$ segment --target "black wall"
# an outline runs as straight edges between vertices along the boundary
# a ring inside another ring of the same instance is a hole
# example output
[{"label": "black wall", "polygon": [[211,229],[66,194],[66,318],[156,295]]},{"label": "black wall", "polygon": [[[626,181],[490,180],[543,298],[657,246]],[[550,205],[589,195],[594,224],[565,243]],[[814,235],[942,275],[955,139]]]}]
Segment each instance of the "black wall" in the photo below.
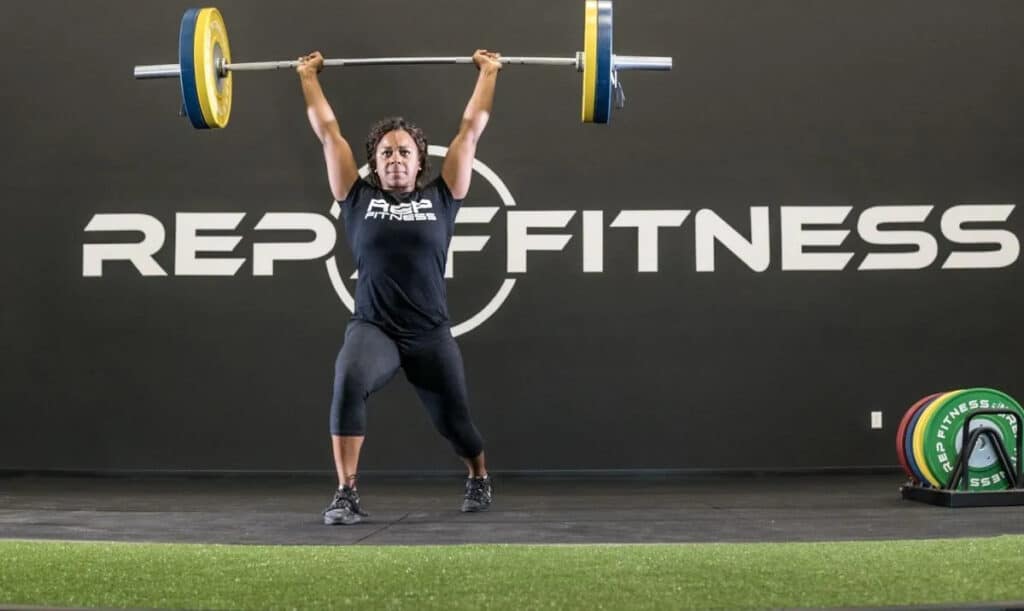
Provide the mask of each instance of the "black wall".
[{"label": "black wall", "polygon": [[[674,56],[673,72],[624,74],[628,105],[606,126],[579,124],[579,77],[567,68],[506,68],[500,76],[495,113],[477,153],[515,195],[516,211],[575,211],[565,229],[532,229],[531,233],[572,235],[564,251],[529,253],[527,273],[506,272],[506,207],[487,225],[460,225],[459,234],[492,236],[483,252],[456,254],[456,276],[449,284],[453,323],[481,309],[506,277],[517,283],[500,310],[461,338],[475,413],[494,469],[787,468],[896,465],[893,436],[903,411],[920,396],[955,387],[990,386],[1023,396],[1019,373],[1020,262],[989,269],[942,269],[951,252],[996,250],[996,245],[956,245],[939,224],[953,206],[1015,205],[1024,198],[1024,69],[1024,6],[1018,2],[642,0],[615,5],[615,44],[621,54]],[[307,125],[296,77],[289,72],[236,75],[232,123],[225,131],[195,132],[176,114],[180,103],[175,81],[133,81],[132,65],[174,62],[183,2],[11,3],[0,26],[2,87],[1,257],[0,469],[185,469],[330,470],[326,423],[333,365],[348,315],[327,275],[324,256],[312,261],[279,262],[272,277],[252,275],[254,242],[310,239],[302,232],[256,232],[254,226],[267,211],[327,213],[331,203],[318,144]],[[222,1],[236,61],[290,58],[316,48],[329,57],[465,54],[483,46],[512,55],[572,55],[582,44],[582,2],[306,2]],[[419,123],[436,145],[450,140],[476,77],[470,66],[327,70],[321,80],[359,157],[367,128],[376,118],[402,113]],[[435,470],[458,466],[400,378],[373,398],[362,470]],[[247,258],[234,277],[175,277],[175,214],[187,212],[245,212],[238,230],[215,233],[242,236],[234,252],[206,254]],[[925,221],[884,227],[934,236],[938,254],[924,270],[858,270],[868,253],[915,250],[868,244],[858,233],[858,217],[870,207],[932,205]],[[83,277],[83,245],[138,240],[138,233],[84,231],[94,214],[141,213],[159,219],[168,235],[156,259],[168,276],[144,277],[129,262],[108,262],[101,277]],[[840,246],[804,250],[853,253],[843,270],[783,270],[782,208],[853,207],[843,221],[827,229],[850,231]],[[718,246],[715,272],[696,271],[696,211],[712,210],[749,239],[752,207],[768,207],[771,247],[768,268],[758,272]],[[638,272],[638,230],[608,227],[622,210],[690,210],[682,226],[659,230],[657,272]],[[583,210],[603,211],[603,272],[583,272]],[[465,206],[501,206],[497,193],[478,175]],[[1008,218],[964,227],[1009,232],[1014,245],[1024,228],[1016,210]],[[344,276],[352,272],[340,230],[337,257]],[[870,429],[869,412],[883,411],[884,429]]]}]

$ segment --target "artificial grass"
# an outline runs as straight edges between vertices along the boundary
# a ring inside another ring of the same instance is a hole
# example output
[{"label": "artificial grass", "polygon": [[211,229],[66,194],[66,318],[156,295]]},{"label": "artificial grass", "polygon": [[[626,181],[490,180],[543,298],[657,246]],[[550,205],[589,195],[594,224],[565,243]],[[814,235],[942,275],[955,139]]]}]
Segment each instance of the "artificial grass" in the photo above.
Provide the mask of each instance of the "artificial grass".
[{"label": "artificial grass", "polygon": [[321,608],[336,607],[441,609],[524,608],[624,609],[653,608],[876,606],[1022,600],[1024,591],[1024,535],[989,538],[874,542],[752,544],[391,546],[250,546],[20,541],[0,541],[0,604],[170,608]]}]

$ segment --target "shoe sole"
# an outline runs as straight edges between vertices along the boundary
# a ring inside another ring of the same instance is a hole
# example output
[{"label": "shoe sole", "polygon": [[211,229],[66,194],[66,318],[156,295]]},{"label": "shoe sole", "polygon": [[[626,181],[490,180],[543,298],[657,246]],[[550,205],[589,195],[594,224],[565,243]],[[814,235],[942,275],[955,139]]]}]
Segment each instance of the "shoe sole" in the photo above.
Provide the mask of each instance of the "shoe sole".
[{"label": "shoe sole", "polygon": [[350,514],[346,516],[331,515],[332,511],[324,514],[324,525],[352,525],[361,521],[360,515],[356,514]]},{"label": "shoe sole", "polygon": [[485,512],[489,510],[489,505],[483,507],[471,508],[463,507],[460,512],[467,513],[474,513]]}]

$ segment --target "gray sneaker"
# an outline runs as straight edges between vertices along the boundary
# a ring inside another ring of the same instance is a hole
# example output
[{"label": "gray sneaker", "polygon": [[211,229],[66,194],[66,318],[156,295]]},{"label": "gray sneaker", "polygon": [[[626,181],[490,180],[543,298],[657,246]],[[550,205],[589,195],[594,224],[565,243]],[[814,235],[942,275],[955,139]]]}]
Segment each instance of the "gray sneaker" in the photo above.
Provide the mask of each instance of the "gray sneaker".
[{"label": "gray sneaker", "polygon": [[488,476],[481,478],[467,478],[466,485],[466,490],[461,510],[463,512],[480,512],[488,510],[493,498],[492,479]]},{"label": "gray sneaker", "polygon": [[362,516],[368,515],[360,509],[358,493],[347,485],[336,491],[331,504],[323,511],[324,525],[351,525],[361,521]]}]

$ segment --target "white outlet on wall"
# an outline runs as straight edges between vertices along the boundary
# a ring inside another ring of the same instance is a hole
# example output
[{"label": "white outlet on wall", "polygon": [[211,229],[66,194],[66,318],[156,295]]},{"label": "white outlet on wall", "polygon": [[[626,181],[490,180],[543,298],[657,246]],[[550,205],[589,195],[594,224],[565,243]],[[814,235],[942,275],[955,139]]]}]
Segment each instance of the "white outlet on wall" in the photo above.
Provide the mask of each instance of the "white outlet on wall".
[{"label": "white outlet on wall", "polygon": [[882,429],[882,411],[871,411],[871,429]]}]

